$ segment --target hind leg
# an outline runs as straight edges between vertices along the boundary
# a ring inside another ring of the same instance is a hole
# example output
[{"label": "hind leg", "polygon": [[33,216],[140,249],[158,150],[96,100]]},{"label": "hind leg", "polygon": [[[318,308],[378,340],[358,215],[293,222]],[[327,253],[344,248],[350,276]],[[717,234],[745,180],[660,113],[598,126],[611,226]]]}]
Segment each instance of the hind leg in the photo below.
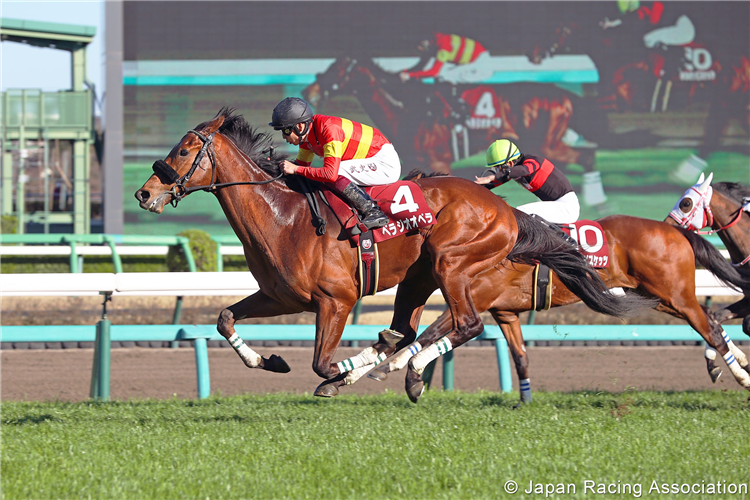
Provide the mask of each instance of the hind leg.
[{"label": "hind leg", "polygon": [[532,400],[532,394],[530,386],[530,379],[528,369],[528,358],[522,334],[519,318],[516,313],[504,313],[493,309],[489,311],[500,327],[508,344],[512,356],[515,364],[520,387],[520,401],[516,408],[525,403],[530,403]]},{"label": "hind leg", "polygon": [[[726,321],[737,318],[743,318],[750,315],[750,299],[747,297],[744,298],[724,308],[717,311],[714,315],[716,319],[719,323],[723,323]],[[750,333],[743,328],[746,334],[750,335]]]},{"label": "hind leg", "polygon": [[[406,352],[414,348],[413,342],[417,335],[417,331],[425,303],[437,286],[431,275],[420,275],[405,281],[399,286],[394,304],[394,314],[390,328],[380,333],[378,342],[356,356],[363,356],[369,349],[373,354],[375,359],[348,372],[345,381],[346,385],[351,385],[364,375],[371,371],[369,377],[375,380],[382,381],[387,379],[388,365],[381,365],[381,361],[394,353],[407,348]],[[383,368],[375,368],[379,365]]]},{"label": "hind leg", "polygon": [[246,344],[236,333],[234,326],[236,322],[243,319],[275,316],[302,312],[301,308],[283,304],[265,295],[261,290],[254,294],[228,307],[221,312],[217,324],[217,330],[226,339],[249,368],[260,368],[267,371],[286,373],[290,371],[288,364],[279,356],[273,355],[269,358],[263,358]]}]

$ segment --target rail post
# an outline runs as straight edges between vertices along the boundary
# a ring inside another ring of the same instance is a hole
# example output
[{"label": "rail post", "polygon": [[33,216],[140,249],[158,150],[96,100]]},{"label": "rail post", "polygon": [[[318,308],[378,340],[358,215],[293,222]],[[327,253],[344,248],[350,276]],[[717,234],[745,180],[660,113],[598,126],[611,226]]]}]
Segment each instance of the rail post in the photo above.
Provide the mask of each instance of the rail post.
[{"label": "rail post", "polygon": [[94,363],[93,365],[90,398],[102,401],[108,401],[110,394],[110,359],[111,349],[110,334],[111,322],[107,319],[106,306],[107,302],[111,300],[111,293],[104,293],[102,317],[96,326],[96,333],[94,351]]}]

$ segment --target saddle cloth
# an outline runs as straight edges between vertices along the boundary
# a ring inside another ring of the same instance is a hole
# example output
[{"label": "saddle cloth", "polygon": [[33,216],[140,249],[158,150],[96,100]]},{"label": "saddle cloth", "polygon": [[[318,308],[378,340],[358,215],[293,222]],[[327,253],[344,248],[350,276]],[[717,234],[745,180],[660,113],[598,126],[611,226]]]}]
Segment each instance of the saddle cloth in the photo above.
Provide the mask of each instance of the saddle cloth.
[{"label": "saddle cloth", "polygon": [[580,252],[586,257],[590,265],[595,268],[607,268],[609,263],[609,257],[608,244],[605,233],[598,222],[590,220],[580,220],[573,223],[560,225],[561,229],[578,242]]},{"label": "saddle cloth", "polygon": [[[384,227],[372,231],[375,243],[379,243],[406,233],[430,226],[435,223],[435,216],[427,204],[420,188],[416,183],[409,181],[397,181],[396,183],[380,186],[362,187],[377,204],[389,218],[389,224]],[[359,245],[359,220],[355,210],[337,196],[326,192],[326,198],[338,219],[347,231],[355,245]]]}]

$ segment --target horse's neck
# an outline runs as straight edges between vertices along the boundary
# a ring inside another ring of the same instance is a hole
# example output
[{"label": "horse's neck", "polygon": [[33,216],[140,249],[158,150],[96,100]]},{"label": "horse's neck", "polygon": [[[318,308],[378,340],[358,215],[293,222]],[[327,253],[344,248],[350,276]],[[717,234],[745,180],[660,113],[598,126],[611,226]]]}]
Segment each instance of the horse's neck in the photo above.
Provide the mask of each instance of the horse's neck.
[{"label": "horse's neck", "polygon": [[[281,180],[259,185],[243,185],[217,189],[215,194],[228,220],[238,237],[246,247],[250,247],[256,257],[265,256],[264,260],[277,254],[282,243],[279,234],[287,234],[302,228],[303,224],[309,224],[309,217],[305,218],[304,196],[291,190]],[[233,146],[228,149],[233,153],[222,158],[217,155],[217,183],[246,182],[256,182],[268,179],[268,174],[261,174],[261,169],[251,163],[245,155]]]},{"label": "horse's neck", "polygon": [[[738,222],[734,225],[717,233],[729,252],[733,262],[740,262],[750,255],[750,214],[743,213]],[[717,230],[728,225],[735,220],[738,214],[737,210],[743,210],[740,205],[720,192],[714,189],[711,202],[711,207],[714,218],[712,229]]]}]

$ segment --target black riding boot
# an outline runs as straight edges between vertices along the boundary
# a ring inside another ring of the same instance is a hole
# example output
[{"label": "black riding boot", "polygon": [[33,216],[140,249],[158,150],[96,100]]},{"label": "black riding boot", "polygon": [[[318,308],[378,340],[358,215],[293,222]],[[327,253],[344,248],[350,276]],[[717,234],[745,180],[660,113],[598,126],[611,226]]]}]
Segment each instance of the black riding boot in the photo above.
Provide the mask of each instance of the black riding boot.
[{"label": "black riding boot", "polygon": [[578,242],[564,231],[559,224],[551,223],[545,219],[535,214],[531,214],[531,216],[541,222],[548,227],[555,230],[559,232],[559,236],[560,236],[570,245],[575,248],[579,248]]},{"label": "black riding boot", "polygon": [[366,192],[353,182],[350,182],[342,192],[343,196],[349,200],[352,206],[356,208],[359,213],[362,224],[368,229],[375,229],[383,227],[388,224],[388,218],[375,202],[369,196]]}]

